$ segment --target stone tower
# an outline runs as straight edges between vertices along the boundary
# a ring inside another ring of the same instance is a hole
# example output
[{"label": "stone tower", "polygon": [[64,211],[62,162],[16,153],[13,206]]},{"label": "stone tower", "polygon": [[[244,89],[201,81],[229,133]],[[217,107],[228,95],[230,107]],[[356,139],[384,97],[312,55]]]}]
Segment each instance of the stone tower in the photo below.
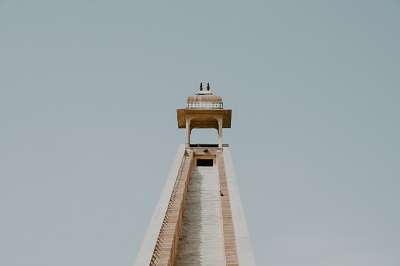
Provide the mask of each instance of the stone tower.
[{"label": "stone tower", "polygon": [[[167,266],[198,265],[255,265],[244,215],[235,178],[230,148],[222,142],[222,129],[231,127],[232,110],[224,108],[222,98],[213,94],[210,85],[202,82],[199,89],[194,95],[187,98],[186,108],[177,110],[178,127],[186,129],[186,144],[179,147],[178,151],[159,201],[150,223],[135,263],[136,266],[159,265]],[[190,138],[192,130],[198,128],[216,129],[218,137],[217,144],[192,144]]]}]

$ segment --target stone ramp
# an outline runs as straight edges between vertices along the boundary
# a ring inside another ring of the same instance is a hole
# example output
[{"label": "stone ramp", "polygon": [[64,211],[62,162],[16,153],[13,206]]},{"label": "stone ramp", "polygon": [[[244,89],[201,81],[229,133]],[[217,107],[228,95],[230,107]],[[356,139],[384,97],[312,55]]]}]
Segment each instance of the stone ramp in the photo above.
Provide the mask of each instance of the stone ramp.
[{"label": "stone ramp", "polygon": [[188,186],[186,197],[185,211],[183,216],[182,231],[178,247],[178,255],[176,263],[177,266],[204,265],[225,265],[224,238],[221,201],[220,198],[220,187],[217,166],[211,167],[194,167]]},{"label": "stone ramp", "polygon": [[[239,192],[233,168],[230,150],[226,145],[223,150],[214,147],[206,148],[189,148],[182,146],[177,155],[151,222],[135,263],[136,266],[163,266],[202,265],[251,266],[255,265],[243,210],[240,200]],[[213,164],[205,163],[213,158]]]}]

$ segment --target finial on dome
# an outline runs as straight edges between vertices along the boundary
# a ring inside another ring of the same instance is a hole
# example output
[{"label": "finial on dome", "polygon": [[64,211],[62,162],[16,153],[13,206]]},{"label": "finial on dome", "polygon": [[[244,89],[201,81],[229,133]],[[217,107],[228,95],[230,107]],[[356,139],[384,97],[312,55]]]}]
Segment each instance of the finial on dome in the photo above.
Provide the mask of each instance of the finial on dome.
[{"label": "finial on dome", "polygon": [[210,83],[205,81],[202,81],[200,84],[200,86],[198,90],[195,94],[198,95],[213,95],[213,92],[211,90]]}]

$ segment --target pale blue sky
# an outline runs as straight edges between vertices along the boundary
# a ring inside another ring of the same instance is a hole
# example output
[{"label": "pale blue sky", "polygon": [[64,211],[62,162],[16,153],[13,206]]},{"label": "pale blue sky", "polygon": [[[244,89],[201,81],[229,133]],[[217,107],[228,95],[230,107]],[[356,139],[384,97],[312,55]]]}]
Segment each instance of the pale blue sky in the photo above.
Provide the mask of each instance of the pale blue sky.
[{"label": "pale blue sky", "polygon": [[[225,106],[233,109],[233,128],[225,131],[225,142],[231,144],[243,202],[258,265],[291,266],[400,266],[400,260],[400,127],[399,123],[400,71],[400,1],[328,1],[140,1],[52,0],[20,1],[0,0],[0,265],[15,266],[111,266],[127,266],[132,264],[163,185],[178,144],[184,141],[183,133],[176,128],[175,108],[184,106],[185,97],[192,94],[201,80],[209,80],[217,93],[224,97]],[[197,132],[195,138],[203,140],[211,137]]]}]

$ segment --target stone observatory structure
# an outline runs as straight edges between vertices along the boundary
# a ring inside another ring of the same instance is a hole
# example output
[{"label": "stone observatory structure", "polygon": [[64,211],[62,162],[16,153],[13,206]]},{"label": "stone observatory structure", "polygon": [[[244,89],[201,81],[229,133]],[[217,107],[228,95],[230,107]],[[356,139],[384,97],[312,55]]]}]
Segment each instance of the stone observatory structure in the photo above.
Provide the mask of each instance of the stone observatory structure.
[{"label": "stone observatory structure", "polygon": [[[179,146],[177,154],[169,174],[158,204],[151,220],[135,262],[135,266],[160,265],[192,266],[203,265],[244,265],[255,265],[242,206],[240,201],[239,192],[234,173],[230,147],[222,141],[222,132],[224,128],[231,128],[232,109],[224,109],[223,100],[212,92],[210,85],[202,82],[199,89],[194,95],[187,98],[186,108],[177,109],[177,116],[178,128],[186,129],[186,143]],[[192,129],[201,128],[217,129],[217,144],[191,144],[191,137]]]}]

